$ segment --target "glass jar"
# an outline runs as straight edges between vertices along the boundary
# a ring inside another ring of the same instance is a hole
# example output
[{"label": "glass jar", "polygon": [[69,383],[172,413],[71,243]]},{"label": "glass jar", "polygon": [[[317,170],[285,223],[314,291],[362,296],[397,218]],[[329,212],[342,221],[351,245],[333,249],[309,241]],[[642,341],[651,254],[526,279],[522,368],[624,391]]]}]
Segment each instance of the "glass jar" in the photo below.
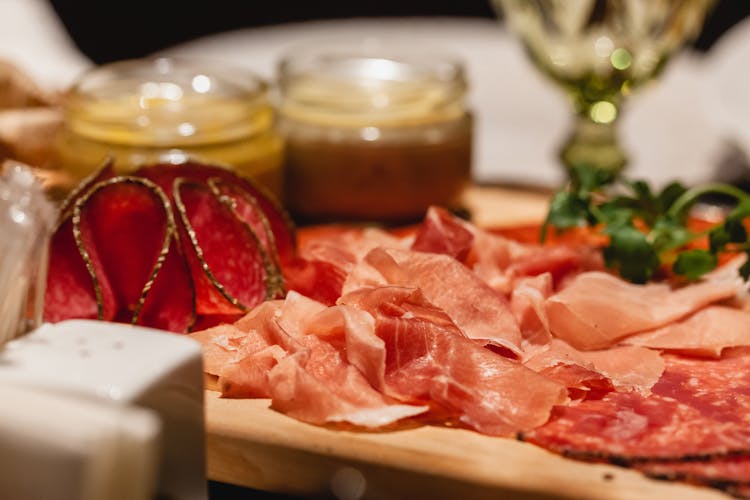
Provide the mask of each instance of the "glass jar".
[{"label": "glass jar", "polygon": [[285,199],[297,221],[371,221],[398,223],[418,220],[431,203],[458,209],[462,192],[471,179],[472,117],[465,105],[467,86],[463,65],[458,60],[426,52],[389,48],[380,42],[368,41],[360,44],[336,43],[293,51],[279,64],[279,125],[286,142]]},{"label": "glass jar", "polygon": [[268,86],[256,76],[243,70],[216,64],[166,58],[118,62],[96,68],[82,76],[66,94],[64,102],[65,123],[57,144],[57,164],[77,182],[100,165],[107,155],[113,155],[118,172],[126,172],[147,163],[162,162],[179,163],[188,158],[229,166],[240,173],[254,178],[278,195],[282,194],[282,162],[283,142],[274,128],[274,111],[268,99]]}]

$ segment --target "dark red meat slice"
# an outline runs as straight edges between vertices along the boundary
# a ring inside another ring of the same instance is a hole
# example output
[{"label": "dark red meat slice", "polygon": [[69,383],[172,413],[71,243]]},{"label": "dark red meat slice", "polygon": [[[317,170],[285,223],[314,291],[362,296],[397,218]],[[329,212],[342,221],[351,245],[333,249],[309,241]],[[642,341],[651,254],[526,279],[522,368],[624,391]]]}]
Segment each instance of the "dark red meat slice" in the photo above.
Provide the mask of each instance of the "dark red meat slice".
[{"label": "dark red meat slice", "polygon": [[109,157],[102,163],[100,168],[84,179],[67,197],[60,206],[61,219],[71,215],[76,202],[84,195],[95,185],[101,182],[115,177],[113,158]]},{"label": "dark red meat slice", "polygon": [[[255,233],[269,258],[270,264],[274,269],[272,274],[280,278],[272,286],[277,287],[277,291],[272,294],[276,296],[283,296],[285,292],[283,280],[280,279],[281,274],[280,267],[280,254],[284,253],[284,261],[288,263],[292,260],[294,249],[285,248],[280,252],[268,220],[256,199],[238,186],[216,178],[211,178],[208,182],[212,191],[221,201],[226,203],[240,220],[246,224]],[[283,243],[288,245],[293,243],[287,240]]]},{"label": "dark red meat slice", "polygon": [[160,269],[146,295],[142,306],[136,319],[136,324],[145,325],[178,333],[186,333],[193,327],[195,320],[195,295],[189,268],[177,241],[176,232],[171,238],[169,250]]},{"label": "dark red meat slice", "polygon": [[175,205],[180,216],[180,233],[186,253],[196,291],[196,311],[199,315],[222,314],[234,314],[251,308],[265,300],[274,296],[277,291],[276,280],[268,258],[257,237],[248,227],[235,217],[231,209],[217,199],[207,186],[193,182],[177,180],[174,187]]},{"label": "dark red meat slice", "polygon": [[[55,322],[71,318],[80,318],[95,319],[100,316],[92,278],[78,249],[73,233],[72,217],[68,216],[59,225],[52,236],[50,247],[49,268],[45,293],[44,320],[50,322]],[[113,306],[109,306],[108,310],[113,310]]]},{"label": "dark red meat slice", "polygon": [[96,282],[109,282],[114,293],[117,312],[114,318],[105,318],[129,323],[138,311],[144,298],[146,284],[153,280],[167,254],[174,229],[174,223],[169,212],[167,199],[157,187],[148,181],[127,177],[117,181],[98,184],[88,191],[76,206],[74,213],[74,231],[80,232],[79,240],[91,260]]},{"label": "dark red meat slice", "polygon": [[194,162],[187,162],[176,164],[159,164],[146,166],[136,171],[134,175],[145,177],[153,181],[172,197],[174,181],[179,178],[207,184],[210,178],[216,178],[238,187],[254,199],[267,218],[275,240],[280,260],[282,265],[289,261],[293,256],[296,247],[294,226],[286,213],[272,195],[260,185],[245,177],[240,176],[228,169]]},{"label": "dark red meat slice", "polygon": [[750,456],[738,455],[738,456],[723,457],[706,460],[671,461],[665,462],[643,463],[635,465],[637,469],[654,478],[685,481],[690,483],[725,488],[741,486],[750,487]]},{"label": "dark red meat slice", "polygon": [[598,401],[584,401],[574,406],[556,408],[549,423],[523,435],[524,439],[563,454],[584,459],[597,459],[625,463],[659,460],[707,457],[740,453],[750,453],[750,356],[744,354],[715,360],[666,357],[666,370],[648,398],[635,393],[610,393]]}]

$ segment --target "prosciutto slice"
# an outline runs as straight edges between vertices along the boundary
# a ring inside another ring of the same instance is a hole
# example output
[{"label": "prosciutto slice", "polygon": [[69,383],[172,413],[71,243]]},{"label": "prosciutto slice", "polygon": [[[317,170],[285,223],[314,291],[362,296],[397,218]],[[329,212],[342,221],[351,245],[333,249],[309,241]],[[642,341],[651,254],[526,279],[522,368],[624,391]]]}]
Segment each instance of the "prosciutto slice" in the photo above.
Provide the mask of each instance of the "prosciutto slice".
[{"label": "prosciutto slice", "polygon": [[311,231],[321,233],[316,237],[305,238],[298,252],[298,257],[283,268],[283,273],[287,289],[295,291],[328,305],[333,305],[340,295],[347,276],[359,261],[372,249],[381,246],[389,248],[409,248],[412,239],[397,237],[379,229],[374,228],[360,229],[335,227],[329,228],[319,228]]},{"label": "prosciutto slice", "polygon": [[610,382],[613,388],[623,391],[636,391],[647,395],[664,372],[664,361],[658,352],[641,347],[631,346],[622,346],[600,351],[580,351],[558,339],[552,339],[549,343],[530,352],[524,363],[528,367],[566,384],[569,388],[586,390],[603,388],[602,377]]},{"label": "prosciutto slice", "polygon": [[330,344],[312,335],[304,338],[305,348],[283,359],[268,373],[273,408],[294,418],[316,424],[344,422],[366,427],[382,427],[401,419],[417,415],[426,411],[426,406],[411,405],[394,403],[372,387],[357,368],[345,361],[340,351]]},{"label": "prosciutto slice", "polygon": [[657,328],[684,317],[711,303],[735,296],[739,290],[739,284],[735,276],[710,279],[674,290],[665,284],[655,284],[639,285],[628,283],[614,276],[601,272],[589,272],[578,275],[565,289],[547,299],[546,311],[552,333],[577,348],[583,350],[604,349],[633,334]]},{"label": "prosciutto slice", "polygon": [[553,293],[553,285],[551,273],[544,273],[535,277],[528,277],[517,281],[513,290],[510,303],[511,309],[518,323],[525,342],[534,345],[543,345],[548,343],[551,339],[549,324],[545,308],[546,299]]},{"label": "prosciutto slice", "polygon": [[473,246],[474,235],[469,226],[461,221],[446,210],[438,207],[433,206],[428,209],[424,220],[418,230],[411,248],[418,251],[444,254],[452,257],[459,261],[464,262]]},{"label": "prosciutto slice", "polygon": [[687,318],[652,331],[639,334],[630,337],[624,341],[629,344],[665,350],[678,351],[696,356],[719,357],[726,348],[742,346],[750,346],[750,311],[717,305],[704,308]]},{"label": "prosciutto slice", "polygon": [[521,332],[505,298],[493,290],[466,267],[447,255],[427,253],[405,250],[376,248],[366,255],[361,264],[349,275],[342,290],[344,294],[363,287],[390,285],[413,287],[421,289],[428,301],[443,310],[468,338],[505,349],[512,356],[520,356]]},{"label": "prosciutto slice", "polygon": [[221,325],[192,335],[203,347],[204,371],[217,376],[223,397],[270,397],[273,408],[298,419],[317,424],[345,422],[364,427],[379,427],[425,412],[428,408],[423,405],[400,404],[376,390],[368,380],[368,375],[376,382],[383,377],[383,368],[371,352],[381,352],[381,361],[384,357],[383,342],[374,335],[374,320],[368,313],[339,307],[329,307],[291,291],[284,301],[270,301],[254,309],[233,325]]},{"label": "prosciutto slice", "polygon": [[384,394],[403,401],[427,403],[439,407],[462,423],[485,434],[496,435],[510,435],[522,429],[530,429],[545,422],[553,405],[566,401],[566,392],[563,386],[466,338],[445,313],[430,303],[418,289],[390,286],[386,287],[358,290],[342,297],[340,302],[369,312],[375,319],[375,334],[384,341],[386,351],[384,385]]}]

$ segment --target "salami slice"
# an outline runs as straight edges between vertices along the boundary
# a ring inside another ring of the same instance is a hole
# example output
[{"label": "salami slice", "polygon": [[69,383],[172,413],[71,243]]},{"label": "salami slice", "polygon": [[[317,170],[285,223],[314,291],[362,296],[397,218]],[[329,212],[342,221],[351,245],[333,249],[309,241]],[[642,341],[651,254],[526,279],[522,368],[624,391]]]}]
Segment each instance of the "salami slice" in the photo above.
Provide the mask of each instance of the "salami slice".
[{"label": "salami slice", "polygon": [[666,370],[648,397],[633,393],[611,392],[599,400],[586,400],[574,406],[556,408],[549,423],[522,435],[523,439],[571,457],[625,464],[654,461],[700,459],[737,454],[750,454],[750,356],[742,352],[735,356],[727,356],[719,360],[707,360],[665,356]]},{"label": "salami slice", "polygon": [[740,455],[705,460],[694,460],[648,463],[637,464],[636,468],[652,478],[683,481],[695,484],[717,487],[723,489],[730,489],[734,487],[745,487],[750,493],[750,456]]}]

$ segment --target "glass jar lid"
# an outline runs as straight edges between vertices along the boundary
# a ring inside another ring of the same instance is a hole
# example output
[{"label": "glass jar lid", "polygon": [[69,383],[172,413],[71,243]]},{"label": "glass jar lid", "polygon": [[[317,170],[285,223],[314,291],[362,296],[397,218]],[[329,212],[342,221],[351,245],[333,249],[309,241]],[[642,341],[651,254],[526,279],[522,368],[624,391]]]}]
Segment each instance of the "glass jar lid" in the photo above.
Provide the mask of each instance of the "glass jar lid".
[{"label": "glass jar lid", "polygon": [[73,133],[97,141],[116,144],[161,147],[175,147],[231,141],[254,135],[269,128],[272,122],[272,110],[267,98],[267,84],[257,76],[244,70],[219,64],[161,57],[160,58],[124,61],[98,67],[82,75],[66,94],[64,102],[66,125]]},{"label": "glass jar lid", "polygon": [[336,41],[314,44],[291,50],[282,59],[278,67],[280,99],[279,110],[284,117],[308,123],[329,126],[355,127],[370,126],[408,126],[454,120],[465,113],[464,99],[467,87],[463,64],[458,58],[427,51],[393,46],[381,41],[368,39],[363,41]]}]

